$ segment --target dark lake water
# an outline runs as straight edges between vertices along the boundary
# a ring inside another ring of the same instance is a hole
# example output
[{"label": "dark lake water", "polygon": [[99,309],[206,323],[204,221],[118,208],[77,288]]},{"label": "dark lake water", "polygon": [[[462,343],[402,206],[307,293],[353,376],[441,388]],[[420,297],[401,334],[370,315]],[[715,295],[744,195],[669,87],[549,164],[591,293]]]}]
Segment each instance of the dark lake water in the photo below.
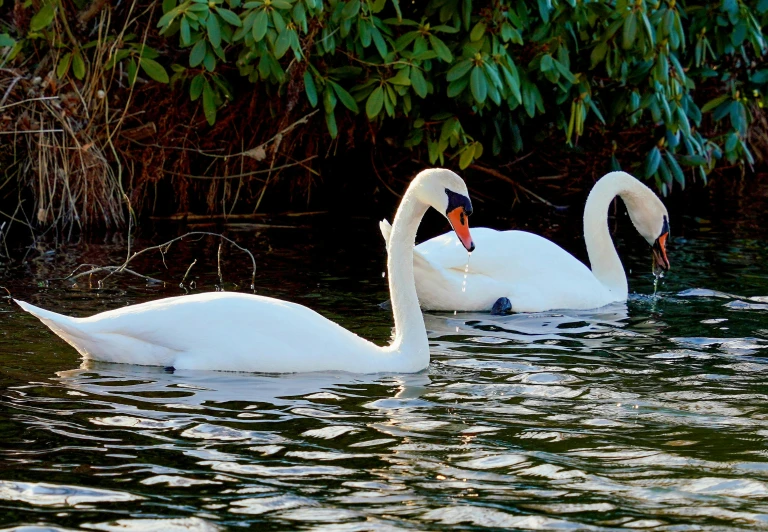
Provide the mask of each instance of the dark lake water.
[{"label": "dark lake water", "polygon": [[[337,373],[277,376],[183,371],[125,365],[83,364],[76,352],[6,299],[0,300],[0,528],[127,530],[209,530],[253,527],[260,530],[619,529],[685,530],[768,529],[768,279],[764,193],[760,190],[726,207],[673,215],[672,270],[654,297],[649,249],[621,215],[616,240],[630,278],[631,301],[590,312],[555,312],[494,317],[481,314],[425,314],[432,347],[432,364],[423,374],[362,376]],[[306,217],[280,222],[289,227],[246,227],[227,233],[258,254],[257,292],[306,304],[362,335],[383,344],[391,337],[392,316],[377,305],[387,298],[382,241],[374,218],[347,220]],[[117,236],[62,245],[43,244],[0,265],[0,278],[15,296],[56,311],[81,315],[184,292],[178,285],[193,258],[200,259],[190,272],[198,290],[212,290],[217,281],[215,241],[188,242],[168,252],[166,272],[157,256],[136,263],[136,270],[172,281],[163,286],[123,277],[100,290],[54,281],[82,262],[118,263],[125,252],[124,238]],[[225,290],[249,285],[248,259],[226,247],[223,266]],[[578,209],[547,227],[548,234],[578,254]],[[136,247],[160,243],[163,237],[145,234]]]}]

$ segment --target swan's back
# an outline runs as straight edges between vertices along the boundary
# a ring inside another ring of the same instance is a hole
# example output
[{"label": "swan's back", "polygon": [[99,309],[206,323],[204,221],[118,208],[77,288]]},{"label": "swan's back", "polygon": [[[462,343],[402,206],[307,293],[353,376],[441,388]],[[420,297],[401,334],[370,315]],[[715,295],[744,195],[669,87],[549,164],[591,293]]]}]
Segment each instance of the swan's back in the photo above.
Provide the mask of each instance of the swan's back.
[{"label": "swan's back", "polygon": [[255,295],[226,292],[212,292],[192,295],[167,298],[113,310],[84,318],[74,318],[43,310],[23,302],[18,302],[25,310],[33,314],[87,358],[109,362],[167,366],[189,369],[271,372],[318,371],[332,368],[350,371],[366,371],[363,367],[355,368],[355,361],[362,365],[381,359],[379,348],[306,307],[281,300]]},{"label": "swan's back", "polygon": [[594,276],[589,268],[566,251],[546,238],[524,231],[498,231],[487,228],[475,228],[472,234],[477,248],[470,256],[466,292],[461,292],[468,253],[445,234],[416,246],[416,251],[448,280],[443,293],[437,297],[433,286],[430,294],[422,293],[422,287],[429,283],[427,277],[434,277],[435,273],[416,269],[420,300],[425,299],[434,310],[489,310],[498,297],[508,297],[513,304],[513,311],[532,312],[543,310],[573,308],[596,308],[617,299]]}]

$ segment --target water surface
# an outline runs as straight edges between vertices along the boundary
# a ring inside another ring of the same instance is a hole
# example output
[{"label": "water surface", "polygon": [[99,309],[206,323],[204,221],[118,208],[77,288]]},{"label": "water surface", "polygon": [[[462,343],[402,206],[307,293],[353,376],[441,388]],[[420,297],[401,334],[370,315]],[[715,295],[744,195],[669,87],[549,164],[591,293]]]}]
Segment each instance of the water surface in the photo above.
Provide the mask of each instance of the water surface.
[{"label": "water surface", "polygon": [[[768,357],[768,254],[761,230],[690,217],[678,221],[670,251],[673,270],[654,298],[648,247],[621,222],[619,248],[630,274],[631,301],[590,312],[555,312],[494,317],[482,314],[426,314],[433,364],[422,374],[361,376],[338,373],[281,376],[183,371],[125,365],[83,364],[76,353],[37,321],[2,299],[0,309],[0,528],[31,526],[109,530],[206,530],[243,528],[320,530],[589,529],[711,530],[768,528]],[[372,245],[342,246],[328,242],[329,227],[301,230],[278,228],[236,234],[259,255],[258,293],[297,300],[382,345],[390,339],[392,319],[378,304],[387,298],[383,254],[374,220],[363,220],[351,232],[371,240]],[[126,278],[95,292],[84,279],[77,287],[50,281],[81,262],[119,262],[125,247],[118,239],[82,242],[54,251],[42,246],[24,261],[4,264],[3,281],[17,296],[51,309],[80,315],[183,292],[177,285],[193,257],[201,260],[191,271],[198,290],[214,290],[216,243],[201,241],[168,254],[168,272],[156,258],[136,264],[140,271],[175,281],[164,287]],[[224,289],[248,286],[248,261],[227,250],[224,265]],[[572,240],[564,239],[573,251],[583,253]]]}]

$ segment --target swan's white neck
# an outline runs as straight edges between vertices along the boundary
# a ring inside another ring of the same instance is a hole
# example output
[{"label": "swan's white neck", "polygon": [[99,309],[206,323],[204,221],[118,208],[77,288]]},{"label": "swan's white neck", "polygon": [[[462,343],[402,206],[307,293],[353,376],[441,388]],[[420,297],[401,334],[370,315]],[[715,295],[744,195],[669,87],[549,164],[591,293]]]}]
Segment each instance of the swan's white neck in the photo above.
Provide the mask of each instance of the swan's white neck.
[{"label": "swan's white neck", "polygon": [[423,316],[420,309],[415,283],[413,265],[413,251],[418,227],[428,207],[415,196],[410,187],[403,198],[393,221],[391,235],[388,248],[388,266],[389,286],[395,325],[395,338],[388,349],[396,353],[404,355],[424,364],[420,367],[426,367],[429,360],[429,346]]},{"label": "swan's white neck", "polygon": [[590,193],[585,206],[584,217],[584,236],[592,272],[599,281],[614,294],[626,298],[628,293],[628,285],[626,275],[622,264],[610,235],[607,220],[608,210],[611,202],[617,195],[621,197],[627,205],[631,209],[641,191],[642,184],[624,172],[612,172],[607,174],[596,183]]}]

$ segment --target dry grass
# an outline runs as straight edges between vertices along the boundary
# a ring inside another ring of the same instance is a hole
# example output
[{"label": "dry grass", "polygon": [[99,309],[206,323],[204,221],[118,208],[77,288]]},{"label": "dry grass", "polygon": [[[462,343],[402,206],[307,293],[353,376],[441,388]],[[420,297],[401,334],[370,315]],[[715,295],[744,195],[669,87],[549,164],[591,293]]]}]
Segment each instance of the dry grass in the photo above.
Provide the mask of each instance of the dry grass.
[{"label": "dry grass", "polygon": [[[113,143],[114,136],[119,131],[123,112],[110,112],[107,95],[118,73],[105,70],[105,65],[116,49],[116,39],[107,39],[111,31],[110,11],[102,11],[94,46],[87,55],[85,75],[82,80],[75,79],[71,71],[60,80],[55,73],[60,57],[60,49],[51,47],[39,61],[34,71],[21,67],[17,69],[3,69],[0,79],[0,91],[3,95],[0,106],[3,159],[10,161],[0,192],[6,195],[17,192],[20,207],[14,215],[7,215],[11,221],[46,227],[53,226],[68,230],[89,225],[120,226],[125,222],[124,193],[120,179],[121,167]],[[66,28],[56,27],[53,34],[67,33]],[[17,216],[22,213],[32,213],[21,219]],[[126,27],[116,33],[125,34]],[[30,209],[26,202],[34,203]]]}]

